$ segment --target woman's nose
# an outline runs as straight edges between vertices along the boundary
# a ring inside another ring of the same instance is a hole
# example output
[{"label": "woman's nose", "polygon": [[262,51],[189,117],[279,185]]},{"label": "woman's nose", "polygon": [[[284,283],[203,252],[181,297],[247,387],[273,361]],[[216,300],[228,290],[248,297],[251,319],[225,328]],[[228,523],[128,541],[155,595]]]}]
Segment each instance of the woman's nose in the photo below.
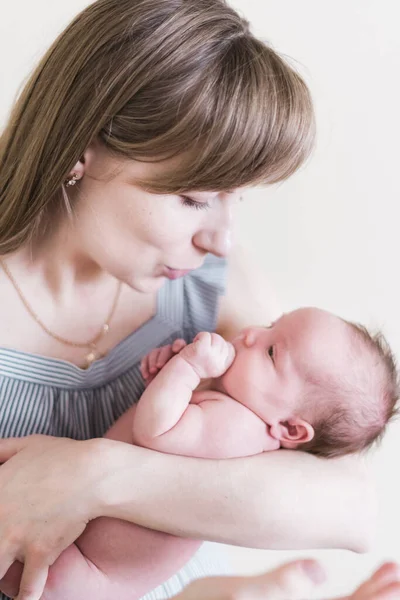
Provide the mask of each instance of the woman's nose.
[{"label": "woman's nose", "polygon": [[193,242],[196,247],[207,252],[220,257],[225,257],[229,254],[232,244],[232,231],[225,229],[221,230],[203,230],[196,233],[193,239]]},{"label": "woman's nose", "polygon": [[229,254],[232,244],[233,209],[231,205],[223,209],[223,212],[219,219],[214,216],[216,215],[210,215],[210,222],[200,230],[193,236],[193,242],[196,247],[207,252],[220,257],[225,257]]}]

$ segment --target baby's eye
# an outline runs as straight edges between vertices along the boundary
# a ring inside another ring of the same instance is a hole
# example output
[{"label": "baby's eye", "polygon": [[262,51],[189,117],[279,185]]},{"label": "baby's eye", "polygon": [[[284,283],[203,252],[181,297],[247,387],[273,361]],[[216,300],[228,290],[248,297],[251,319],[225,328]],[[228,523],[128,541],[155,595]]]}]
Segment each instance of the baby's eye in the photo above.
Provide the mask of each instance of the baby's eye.
[{"label": "baby's eye", "polygon": [[270,348],[269,346],[267,352],[269,356],[273,361],[274,357],[274,346],[270,346]]}]

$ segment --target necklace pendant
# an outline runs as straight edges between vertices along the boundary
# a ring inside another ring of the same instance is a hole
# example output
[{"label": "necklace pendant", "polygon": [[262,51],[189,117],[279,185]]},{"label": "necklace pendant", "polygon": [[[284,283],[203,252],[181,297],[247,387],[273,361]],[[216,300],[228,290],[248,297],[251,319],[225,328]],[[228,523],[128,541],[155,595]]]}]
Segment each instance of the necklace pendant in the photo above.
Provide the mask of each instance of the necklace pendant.
[{"label": "necklace pendant", "polygon": [[96,356],[94,352],[90,352],[86,357],[87,363],[88,363],[88,367],[96,360]]},{"label": "necklace pendant", "polygon": [[87,362],[87,368],[89,368],[92,364],[99,356],[97,352],[95,347],[93,346],[90,351],[85,357]]}]

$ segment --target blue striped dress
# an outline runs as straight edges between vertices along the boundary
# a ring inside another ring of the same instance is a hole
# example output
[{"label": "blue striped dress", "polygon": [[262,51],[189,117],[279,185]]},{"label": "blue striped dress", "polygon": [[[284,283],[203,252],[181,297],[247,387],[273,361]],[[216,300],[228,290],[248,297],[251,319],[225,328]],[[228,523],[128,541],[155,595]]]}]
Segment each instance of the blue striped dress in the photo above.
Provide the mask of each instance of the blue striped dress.
[{"label": "blue striped dress", "polygon": [[[103,436],[108,429],[142,394],[144,386],[139,369],[141,358],[153,348],[170,343],[178,337],[190,342],[199,331],[213,331],[216,325],[218,298],[224,291],[226,267],[225,261],[209,254],[202,267],[182,278],[174,281],[167,281],[158,293],[156,314],[140,328],[122,341],[105,357],[97,361],[86,371],[68,362],[10,349],[0,348],[0,404],[1,410],[0,437],[21,436],[37,433],[71,438],[81,440]],[[216,544],[205,543],[197,553],[178,574],[145,596],[145,600],[157,600],[169,598],[180,591],[190,580],[203,576],[229,572],[229,565]],[[0,594],[0,600],[6,600],[6,596]]]}]

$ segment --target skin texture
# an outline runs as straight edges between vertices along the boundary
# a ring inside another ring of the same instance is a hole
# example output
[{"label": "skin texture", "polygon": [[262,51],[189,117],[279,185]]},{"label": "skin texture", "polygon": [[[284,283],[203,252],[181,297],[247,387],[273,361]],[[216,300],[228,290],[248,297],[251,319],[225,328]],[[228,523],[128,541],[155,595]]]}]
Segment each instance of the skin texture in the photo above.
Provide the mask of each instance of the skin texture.
[{"label": "skin texture", "polygon": [[[312,426],[296,415],[301,414],[305,374],[312,372],[318,379],[324,375],[323,366],[332,362],[337,365],[345,360],[348,332],[342,321],[327,312],[307,307],[285,315],[269,327],[248,327],[230,343],[217,334],[205,332],[198,334],[193,343],[186,345],[184,340],[177,340],[171,345],[156,349],[143,359],[141,369],[148,386],[137,405],[132,406],[115,424],[105,436],[111,439],[136,444],[162,452],[214,459],[223,459],[249,456],[276,449],[285,445],[294,448],[309,440],[313,432]],[[199,542],[177,538],[120,521],[102,518],[92,521],[77,542],[66,550],[51,568],[44,595],[45,600],[60,600],[71,597],[77,600],[94,597],[105,599],[117,594],[120,600],[135,600],[156,587],[181,567],[199,547]],[[328,355],[324,355],[324,349],[329,350],[324,338],[328,333],[333,346]],[[207,383],[206,388],[199,385],[202,381]]]},{"label": "skin texture", "polygon": [[[361,552],[369,546],[375,513],[375,501],[362,462],[357,458],[332,462],[321,470],[319,459],[294,453],[278,459],[269,454],[220,463],[216,461],[167,455],[110,440],[79,441],[36,436],[0,441],[0,491],[0,577],[17,559],[25,564],[18,600],[39,600],[51,564],[80,536],[89,521],[101,516],[121,519],[174,535],[261,547],[345,547]],[[73,169],[81,179],[69,193],[73,214],[51,230],[48,236],[6,258],[7,264],[36,312],[53,332],[80,342],[95,336],[113,301],[118,279],[124,283],[110,331],[98,347],[101,352],[107,352],[154,314],[157,290],[163,285],[165,266],[187,269],[199,266],[208,252],[221,256],[229,254],[233,209],[242,189],[228,192],[203,191],[187,195],[208,207],[196,208],[177,195],[159,196],[141,190],[134,182],[141,169],[150,169],[152,174],[171,165],[113,161],[95,142]],[[269,288],[253,264],[237,259],[232,253],[226,298],[221,302],[218,331],[228,339],[253,322],[269,323],[277,314],[269,308]],[[83,367],[85,350],[62,345],[42,331],[23,306],[4,273],[0,273],[3,318],[0,323],[0,346],[62,359]],[[300,487],[293,473],[301,471],[311,484],[297,497],[296,539],[289,500]],[[205,479],[209,482],[207,497],[198,502]],[[342,504],[334,500],[337,487],[343,489]],[[277,531],[275,523],[280,519],[286,524]],[[161,496],[166,511],[158,510]]]},{"label": "skin texture", "polygon": [[[206,578],[192,583],[180,594],[176,596],[176,600],[300,600],[307,597],[317,585],[323,582],[325,577],[323,570],[315,561],[306,560],[291,562],[265,574],[253,577],[222,577]],[[335,600],[397,600],[400,596],[400,567],[394,563],[384,563],[364,582],[350,595]]]},{"label": "skin texture", "polygon": [[[295,449],[312,439],[314,432],[312,422],[316,407],[304,402],[308,377],[321,381],[352,377],[349,371],[350,335],[349,328],[342,320],[327,312],[316,308],[303,308],[284,315],[267,327],[247,327],[229,343],[216,334],[200,333],[189,347],[181,340],[176,340],[173,345],[155,350],[142,360],[142,373],[149,384],[160,369],[165,368],[144,394],[135,413],[135,442],[158,450],[195,456],[226,457],[249,455],[282,447]],[[230,430],[240,431],[240,436],[228,441],[220,456],[215,447]],[[211,377],[207,392],[194,392],[200,381]],[[205,415],[199,408],[207,406],[207,423],[203,423]],[[202,442],[195,437],[201,429],[205,434]],[[172,407],[167,400],[174,393],[175,399]],[[178,351],[180,356],[164,366]],[[220,408],[217,399],[223,401],[224,409]],[[213,448],[208,455],[209,445]]]}]

